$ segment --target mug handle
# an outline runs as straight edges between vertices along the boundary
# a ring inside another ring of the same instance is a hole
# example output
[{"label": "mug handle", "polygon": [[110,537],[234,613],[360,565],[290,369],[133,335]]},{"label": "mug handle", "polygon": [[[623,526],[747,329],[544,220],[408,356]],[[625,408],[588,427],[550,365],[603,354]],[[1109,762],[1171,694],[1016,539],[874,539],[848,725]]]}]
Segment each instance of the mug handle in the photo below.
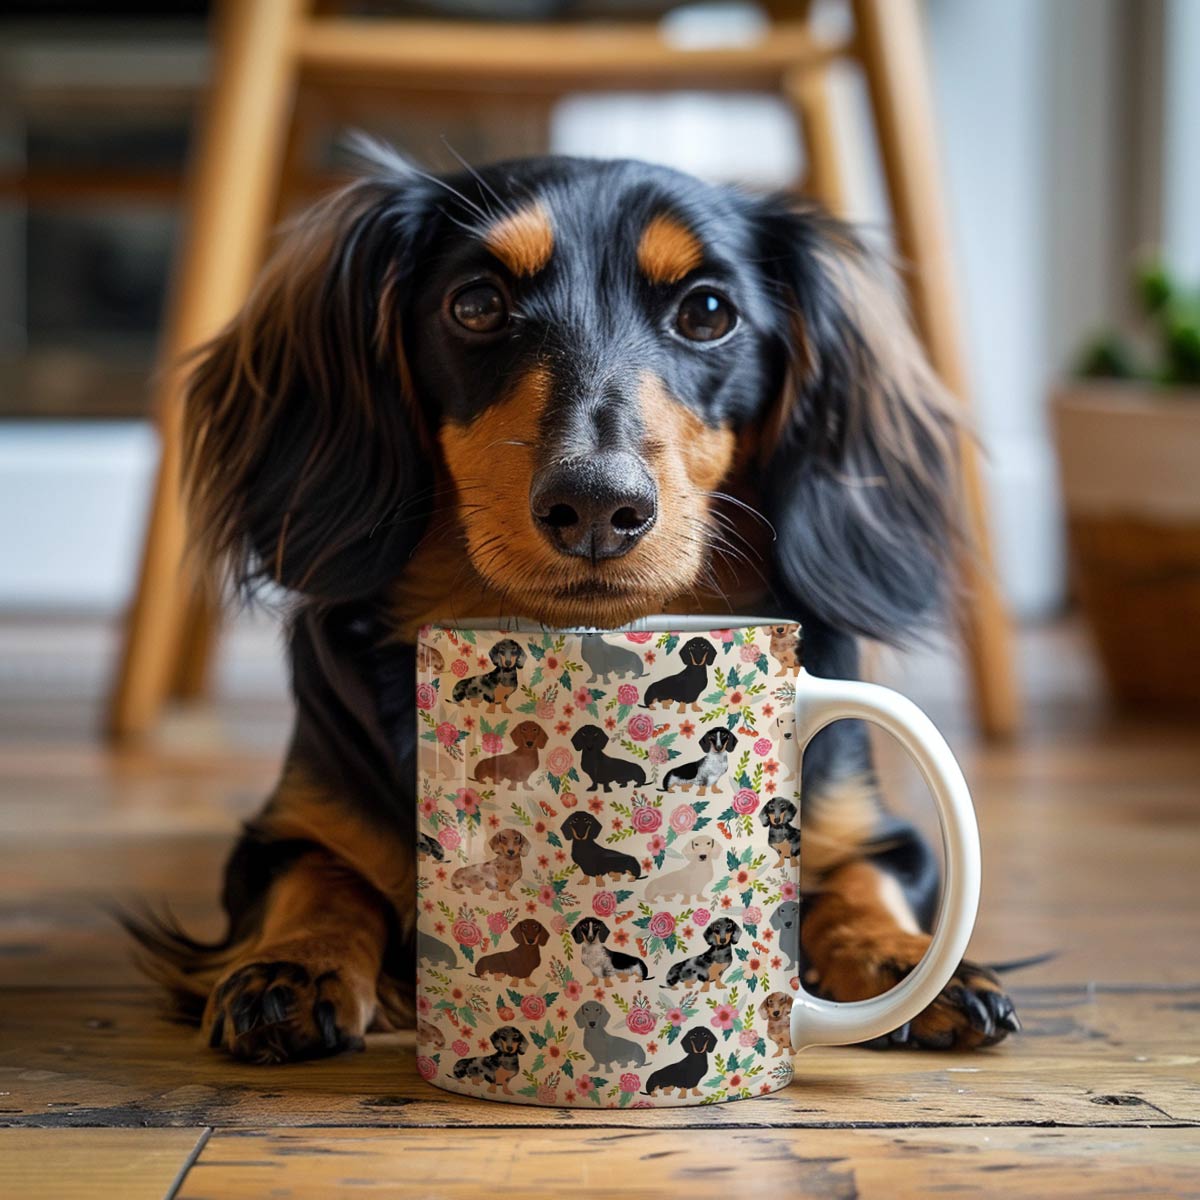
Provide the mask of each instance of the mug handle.
[{"label": "mug handle", "polygon": [[[791,1016],[791,1035],[794,1051],[817,1045],[839,1045],[866,1041],[888,1033],[915,1017],[934,1001],[961,961],[974,925],[979,899],[981,873],[978,828],[965,778],[946,741],[927,716],[913,702],[891,689],[866,682],[818,678],[802,670],[796,684],[796,736],[801,751],[818,731],[837,719],[852,718],[871,721],[891,733],[914,760],[934,797],[945,851],[945,876],[932,940],[921,962],[888,993],[869,999],[841,1004],[819,999],[801,990],[794,1001]],[[803,800],[801,796],[801,852],[803,856]]]}]

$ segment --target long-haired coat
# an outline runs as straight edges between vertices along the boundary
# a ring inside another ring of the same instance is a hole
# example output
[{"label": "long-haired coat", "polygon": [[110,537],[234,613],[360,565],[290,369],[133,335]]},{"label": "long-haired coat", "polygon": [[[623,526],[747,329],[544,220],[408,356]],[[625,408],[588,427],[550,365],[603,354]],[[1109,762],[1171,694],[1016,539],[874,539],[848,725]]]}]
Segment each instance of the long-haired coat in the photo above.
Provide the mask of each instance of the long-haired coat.
[{"label": "long-haired coat", "polygon": [[[239,316],[200,354],[185,409],[187,482],[198,549],[247,590],[269,580],[298,598],[290,636],[296,725],[278,785],[231,854],[223,892],[229,931],[218,944],[199,944],[171,925],[130,921],[158,974],[201,1019],[210,1044],[250,1061],[284,1061],[358,1045],[366,1028],[412,1023],[415,902],[413,633],[431,618],[520,614],[553,625],[615,626],[654,612],[751,612],[804,622],[806,666],[816,675],[854,676],[858,635],[896,643],[937,610],[956,549],[955,421],[880,267],[849,228],[786,197],[760,198],[641,163],[541,158],[436,179],[380,154],[366,176],[316,207],[284,240]],[[820,993],[842,1001],[879,994],[922,956],[938,885],[936,862],[914,830],[882,811],[862,727],[841,721],[818,735],[803,758],[806,905],[800,970]],[[946,1048],[990,1044],[1018,1023],[991,973],[965,962],[934,1005],[896,1039]]]}]

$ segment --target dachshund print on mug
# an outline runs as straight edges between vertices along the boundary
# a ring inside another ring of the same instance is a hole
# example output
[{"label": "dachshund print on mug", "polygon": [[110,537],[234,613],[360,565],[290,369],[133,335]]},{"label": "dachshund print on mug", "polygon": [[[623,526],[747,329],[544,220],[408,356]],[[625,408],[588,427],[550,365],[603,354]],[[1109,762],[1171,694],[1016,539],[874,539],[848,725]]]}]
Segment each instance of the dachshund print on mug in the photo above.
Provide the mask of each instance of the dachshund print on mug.
[{"label": "dachshund print on mug", "polygon": [[466,1095],[518,1103],[589,1107],[643,1107],[717,1102],[775,1091],[792,1080],[788,1016],[799,987],[798,754],[792,715],[801,656],[798,626],[777,625],[701,632],[526,633],[437,627],[422,630],[418,651],[418,1071],[431,1084]]}]

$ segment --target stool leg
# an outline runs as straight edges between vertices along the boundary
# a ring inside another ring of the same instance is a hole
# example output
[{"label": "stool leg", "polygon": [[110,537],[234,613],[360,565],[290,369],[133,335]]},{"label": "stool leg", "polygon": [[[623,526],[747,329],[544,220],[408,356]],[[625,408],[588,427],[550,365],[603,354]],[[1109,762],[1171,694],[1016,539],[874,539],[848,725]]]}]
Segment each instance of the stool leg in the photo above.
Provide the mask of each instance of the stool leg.
[{"label": "stool leg", "polygon": [[[865,73],[894,222],[898,253],[908,268],[905,275],[912,315],[934,369],[952,393],[965,401],[967,393],[965,367],[962,359],[947,232],[948,225],[938,171],[934,115],[916,0],[852,0],[858,44]],[[1019,721],[1010,624],[993,575],[988,520],[975,443],[964,437],[962,483],[968,526],[976,541],[976,553],[962,563],[967,593],[961,616],[962,633],[971,669],[978,722],[989,737],[1013,734]]]},{"label": "stool leg", "polygon": [[[159,715],[173,681],[180,681],[181,650],[194,580],[182,568],[187,528],[180,494],[181,384],[180,356],[213,334],[234,314],[247,293],[261,258],[264,237],[271,217],[296,78],[292,35],[307,6],[303,0],[223,0],[217,10],[213,84],[189,193],[185,241],[162,349],[164,369],[156,398],[161,450],[137,587],[125,630],[125,638],[108,714],[108,731],[115,739],[147,734]],[[206,658],[207,624],[198,612],[187,641]],[[204,678],[194,662],[186,669],[191,681]]]},{"label": "stool leg", "polygon": [[795,69],[786,75],[783,82],[783,91],[795,114],[804,145],[806,168],[804,192],[835,216],[845,216],[845,195],[843,174],[838,150],[828,68]]}]

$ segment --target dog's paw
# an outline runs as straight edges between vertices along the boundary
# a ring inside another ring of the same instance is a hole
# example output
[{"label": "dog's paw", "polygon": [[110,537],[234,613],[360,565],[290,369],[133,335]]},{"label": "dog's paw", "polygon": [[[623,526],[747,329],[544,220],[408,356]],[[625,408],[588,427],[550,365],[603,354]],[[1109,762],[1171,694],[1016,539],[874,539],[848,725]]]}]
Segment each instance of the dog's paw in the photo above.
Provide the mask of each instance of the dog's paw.
[{"label": "dog's paw", "polygon": [[[962,1050],[994,1045],[1022,1028],[1014,1006],[993,971],[964,959],[934,1002],[918,1016],[890,1034],[867,1043],[874,1047],[912,1046],[927,1049]],[[884,994],[909,974],[924,955],[929,936],[898,931],[875,938],[846,937],[844,944],[831,948],[815,981],[818,993],[841,1003]]]},{"label": "dog's paw", "polygon": [[276,1064],[315,1058],[363,1048],[363,1034],[374,1008],[374,994],[345,970],[264,955],[234,966],[217,984],[209,998],[202,1027],[210,1047],[227,1050],[234,1058],[258,1064]]}]

